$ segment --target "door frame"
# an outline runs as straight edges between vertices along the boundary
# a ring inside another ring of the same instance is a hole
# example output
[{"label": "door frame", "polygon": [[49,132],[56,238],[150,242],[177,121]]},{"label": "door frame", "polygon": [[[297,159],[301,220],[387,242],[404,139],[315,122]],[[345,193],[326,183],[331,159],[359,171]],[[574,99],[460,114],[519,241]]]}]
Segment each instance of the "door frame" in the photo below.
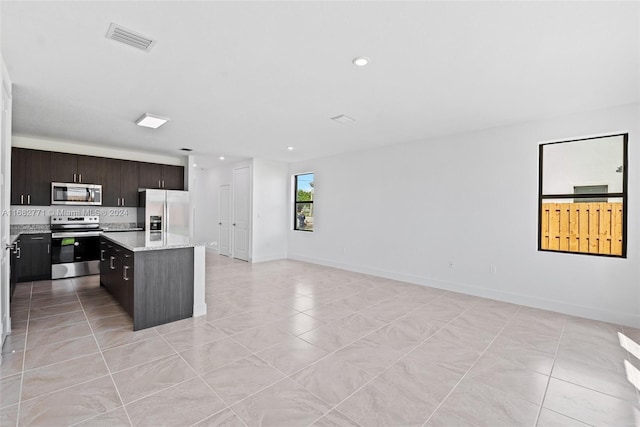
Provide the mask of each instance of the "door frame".
[{"label": "door frame", "polygon": [[[248,169],[248,195],[247,193],[248,201],[248,216],[247,245],[247,262],[252,263],[252,230],[253,226],[252,215],[252,206],[253,198],[251,197],[252,193],[252,167],[250,163],[246,165],[243,165],[234,167],[232,171],[231,204],[231,218],[232,224],[235,223],[236,213],[236,201],[235,199],[236,195],[235,191],[237,187],[236,182],[236,171],[240,169]],[[236,258],[235,235],[235,226],[232,225],[231,230],[231,258]]]},{"label": "door frame", "polygon": [[[233,215],[232,214],[232,191],[231,184],[220,184],[218,190],[218,212],[218,223],[219,227],[218,232],[219,240],[218,249],[218,254],[221,255],[230,257],[232,256],[233,248],[232,232],[231,223]],[[220,243],[222,240],[222,211],[223,213],[222,204],[222,191],[225,186],[228,194],[227,207],[227,216],[229,224],[227,224],[228,231],[227,233],[228,249],[228,253],[222,253],[221,249],[222,247]]]},{"label": "door frame", "polygon": [[[0,170],[0,178],[4,190],[0,194],[0,213],[6,221],[1,222],[0,236],[4,237],[0,243],[2,252],[0,256],[0,347],[1,348],[7,335],[11,333],[11,323],[9,299],[10,285],[10,251],[4,248],[9,244],[10,228],[10,218],[7,214],[10,210],[11,168],[11,134],[12,100],[12,85],[5,65],[0,54],[0,69],[2,96],[0,111],[0,160],[2,164]],[[3,358],[0,353],[0,364]]]}]

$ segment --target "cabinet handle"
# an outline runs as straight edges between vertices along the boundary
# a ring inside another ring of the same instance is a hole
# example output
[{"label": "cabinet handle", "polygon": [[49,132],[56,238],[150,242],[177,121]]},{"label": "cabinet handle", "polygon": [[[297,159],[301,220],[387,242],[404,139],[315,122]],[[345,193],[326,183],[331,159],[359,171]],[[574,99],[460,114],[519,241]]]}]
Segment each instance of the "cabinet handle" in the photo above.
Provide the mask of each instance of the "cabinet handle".
[{"label": "cabinet handle", "polygon": [[161,188],[161,180],[159,180],[158,183],[158,188]]},{"label": "cabinet handle", "polygon": [[73,181],[75,184],[76,180],[76,173],[74,173],[73,176]]},{"label": "cabinet handle", "polygon": [[122,197],[122,206],[125,206],[125,199],[126,198]]},{"label": "cabinet handle", "polygon": [[115,265],[114,264],[115,258],[114,256],[110,256],[110,269],[113,270],[115,269]]},{"label": "cabinet handle", "polygon": [[105,250],[101,250],[100,261],[105,261],[104,255],[106,251]]},{"label": "cabinet handle", "polygon": [[82,183],[82,174],[79,174],[79,183]]},{"label": "cabinet handle", "polygon": [[30,237],[30,240],[44,240],[44,237],[40,236],[38,237]]},{"label": "cabinet handle", "polygon": [[117,201],[117,206],[120,206],[120,199],[118,196]]},{"label": "cabinet handle", "polygon": [[50,244],[47,244],[47,252],[49,255],[50,251]]},{"label": "cabinet handle", "polygon": [[130,280],[129,279],[128,275],[127,277],[127,272],[129,268],[129,266],[124,266],[123,269],[123,279],[126,281]]},{"label": "cabinet handle", "polygon": [[19,259],[21,258],[21,248],[19,247],[17,247],[17,254],[16,258]]},{"label": "cabinet handle", "polygon": [[31,194],[27,195],[27,203],[29,206],[31,202],[30,201],[30,195]]},{"label": "cabinet handle", "polygon": [[20,204],[24,204],[24,195],[21,195],[20,200]]},{"label": "cabinet handle", "polygon": [[162,188],[165,188],[165,182],[166,181],[162,180]]}]

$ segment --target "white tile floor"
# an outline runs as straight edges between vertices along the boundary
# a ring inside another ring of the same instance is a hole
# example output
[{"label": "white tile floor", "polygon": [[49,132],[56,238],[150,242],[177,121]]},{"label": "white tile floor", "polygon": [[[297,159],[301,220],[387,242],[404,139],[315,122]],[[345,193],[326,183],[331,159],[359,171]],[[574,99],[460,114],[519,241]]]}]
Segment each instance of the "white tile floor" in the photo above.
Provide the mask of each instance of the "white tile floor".
[{"label": "white tile floor", "polygon": [[127,426],[131,425],[284,426],[582,426],[587,425],[640,426],[640,406],[636,389],[627,381],[624,361],[640,368],[640,361],[621,347],[618,332],[640,342],[640,330],[298,262],[280,261],[252,265],[218,256],[207,256],[207,315],[133,333],[131,320],[99,285],[96,277],[19,284],[12,309],[13,333],[4,346],[0,377],[0,426],[33,425]]}]

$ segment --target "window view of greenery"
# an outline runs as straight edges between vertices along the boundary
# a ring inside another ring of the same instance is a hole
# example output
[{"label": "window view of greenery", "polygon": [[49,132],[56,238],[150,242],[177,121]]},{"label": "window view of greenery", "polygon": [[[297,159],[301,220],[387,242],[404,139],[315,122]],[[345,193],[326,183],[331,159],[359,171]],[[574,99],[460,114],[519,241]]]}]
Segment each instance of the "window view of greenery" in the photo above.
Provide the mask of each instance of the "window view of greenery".
[{"label": "window view of greenery", "polygon": [[540,165],[539,214],[539,250],[626,257],[626,218],[627,134],[616,135],[540,145],[539,157]]},{"label": "window view of greenery", "polygon": [[313,231],[313,207],[314,173],[295,175],[295,187],[294,230]]}]

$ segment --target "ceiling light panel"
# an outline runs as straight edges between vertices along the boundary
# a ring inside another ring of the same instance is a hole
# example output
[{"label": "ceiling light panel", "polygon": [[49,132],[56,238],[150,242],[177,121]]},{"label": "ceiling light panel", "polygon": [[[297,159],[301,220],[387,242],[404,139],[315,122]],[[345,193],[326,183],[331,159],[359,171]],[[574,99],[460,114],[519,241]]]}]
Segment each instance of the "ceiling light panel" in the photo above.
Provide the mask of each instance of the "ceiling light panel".
[{"label": "ceiling light panel", "polygon": [[345,115],[337,115],[339,116],[331,117],[331,120],[335,120],[334,121],[342,124],[346,124],[350,123],[355,122],[355,119],[352,118]]},{"label": "ceiling light panel", "polygon": [[140,126],[156,129],[164,124],[169,121],[169,119],[145,113],[144,115],[139,118],[136,122],[137,125]]},{"label": "ceiling light panel", "polygon": [[148,37],[114,23],[112,23],[109,28],[106,34],[106,38],[114,40],[142,50],[148,52],[152,49],[156,42]]}]

